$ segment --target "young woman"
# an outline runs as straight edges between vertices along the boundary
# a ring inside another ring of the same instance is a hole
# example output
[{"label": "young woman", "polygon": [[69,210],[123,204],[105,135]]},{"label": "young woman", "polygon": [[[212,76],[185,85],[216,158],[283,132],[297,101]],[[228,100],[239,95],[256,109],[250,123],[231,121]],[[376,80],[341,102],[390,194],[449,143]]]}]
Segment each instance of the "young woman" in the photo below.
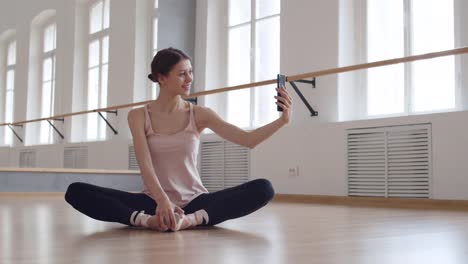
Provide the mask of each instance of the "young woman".
[{"label": "young woman", "polygon": [[193,79],[191,59],[179,49],[168,48],[158,52],[153,59],[149,79],[160,84],[160,93],[157,99],[143,107],[131,110],[128,115],[128,122],[133,138],[135,152],[145,187],[143,193],[130,193],[83,183],[72,183],[65,194],[66,201],[83,214],[98,220],[121,223],[126,225],[143,227],[160,231],[176,231],[200,225],[212,226],[227,220],[244,216],[253,212],[267,204],[275,194],[270,182],[265,179],[257,179],[232,188],[210,193],[206,190],[199,177],[196,165],[200,135],[206,127],[225,139],[243,146],[254,148],[290,121],[292,101],[284,87],[277,89],[281,97],[276,96],[278,105],[283,108],[281,117],[269,124],[248,132],[224,121],[213,111],[206,107],[196,106],[182,99],[183,95],[188,95]]}]

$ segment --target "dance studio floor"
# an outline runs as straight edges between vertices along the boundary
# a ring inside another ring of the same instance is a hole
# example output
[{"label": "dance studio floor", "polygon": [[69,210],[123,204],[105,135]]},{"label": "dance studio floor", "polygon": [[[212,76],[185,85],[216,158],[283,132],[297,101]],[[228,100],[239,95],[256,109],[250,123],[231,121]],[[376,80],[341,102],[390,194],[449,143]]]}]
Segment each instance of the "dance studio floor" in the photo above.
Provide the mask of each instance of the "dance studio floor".
[{"label": "dance studio floor", "polygon": [[345,263],[365,264],[402,263],[461,263],[468,264],[468,211],[449,211],[396,209],[274,202],[263,209],[249,216],[223,223],[216,227],[163,233],[126,227],[119,224],[99,222],[81,215],[65,203],[62,194],[4,194],[0,195],[0,264],[37,263],[133,263],[173,263],[196,264],[219,263]]}]

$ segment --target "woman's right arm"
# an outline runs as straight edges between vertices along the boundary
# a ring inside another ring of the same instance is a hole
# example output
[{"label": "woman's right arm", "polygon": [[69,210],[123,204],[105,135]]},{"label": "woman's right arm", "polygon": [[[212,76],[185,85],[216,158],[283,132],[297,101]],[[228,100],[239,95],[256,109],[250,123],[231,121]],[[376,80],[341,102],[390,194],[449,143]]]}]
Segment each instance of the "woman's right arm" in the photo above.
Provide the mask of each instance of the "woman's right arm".
[{"label": "woman's right arm", "polygon": [[[177,211],[181,211],[181,209],[173,205],[162,188],[155,172],[150,154],[144,129],[145,116],[142,108],[130,110],[127,119],[132,135],[136,158],[138,163],[143,180],[157,203],[157,209],[155,213],[159,215],[160,225],[163,229],[168,228],[175,228],[175,222],[174,209]],[[169,223],[170,225],[166,227],[165,223]]]},{"label": "woman's right arm", "polygon": [[128,124],[130,128],[132,135],[136,158],[145,184],[157,202],[159,200],[165,198],[166,195],[163,190],[157,178],[153,167],[152,162],[147,143],[146,136],[144,130],[144,113],[138,109],[132,109],[128,114]]}]

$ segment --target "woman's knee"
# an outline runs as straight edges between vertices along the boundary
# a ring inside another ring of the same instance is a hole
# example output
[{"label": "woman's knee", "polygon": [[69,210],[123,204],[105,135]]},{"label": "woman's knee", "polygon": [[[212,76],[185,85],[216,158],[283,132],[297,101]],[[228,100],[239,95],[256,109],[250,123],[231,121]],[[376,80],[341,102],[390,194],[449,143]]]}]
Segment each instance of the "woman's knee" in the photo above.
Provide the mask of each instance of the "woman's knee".
[{"label": "woman's knee", "polygon": [[260,194],[261,196],[260,198],[266,202],[268,202],[274,197],[275,193],[274,189],[270,181],[262,178],[263,179],[256,179],[252,181],[251,180],[251,184],[255,186],[256,193]]},{"label": "woman's knee", "polygon": [[79,182],[76,182],[69,185],[65,194],[65,199],[68,203],[73,205],[78,197],[82,196],[88,187],[88,184]]}]

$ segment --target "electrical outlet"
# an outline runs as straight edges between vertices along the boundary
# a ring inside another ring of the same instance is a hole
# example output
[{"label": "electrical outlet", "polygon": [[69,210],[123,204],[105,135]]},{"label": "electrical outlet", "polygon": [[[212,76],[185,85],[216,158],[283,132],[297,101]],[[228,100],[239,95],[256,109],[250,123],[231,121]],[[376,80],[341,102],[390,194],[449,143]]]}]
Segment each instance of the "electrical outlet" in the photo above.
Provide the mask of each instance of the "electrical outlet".
[{"label": "electrical outlet", "polygon": [[297,166],[295,167],[289,168],[289,175],[290,177],[294,177],[299,176],[299,166]]}]

